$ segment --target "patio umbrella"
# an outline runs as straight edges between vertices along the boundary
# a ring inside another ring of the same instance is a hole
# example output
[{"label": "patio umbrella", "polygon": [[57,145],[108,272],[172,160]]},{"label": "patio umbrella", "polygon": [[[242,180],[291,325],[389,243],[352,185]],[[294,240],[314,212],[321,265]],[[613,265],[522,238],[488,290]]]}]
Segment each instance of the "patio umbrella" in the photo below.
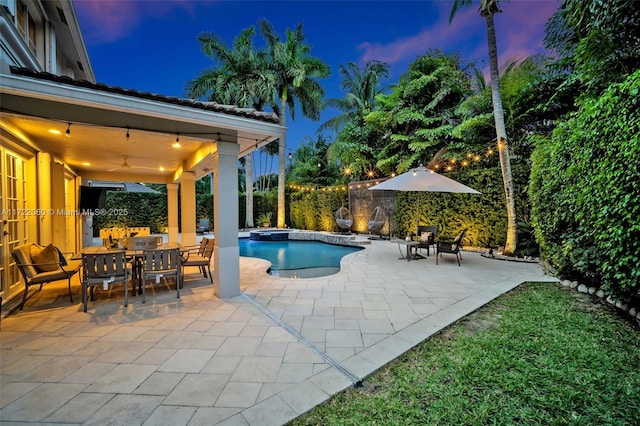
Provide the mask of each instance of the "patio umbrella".
[{"label": "patio umbrella", "polygon": [[[461,183],[432,171],[421,165],[420,166],[369,188],[369,190],[385,190],[415,192],[434,192],[457,193],[466,193],[479,194],[481,193]],[[416,214],[417,227],[419,220],[419,203],[420,199],[418,197],[418,208]]]}]

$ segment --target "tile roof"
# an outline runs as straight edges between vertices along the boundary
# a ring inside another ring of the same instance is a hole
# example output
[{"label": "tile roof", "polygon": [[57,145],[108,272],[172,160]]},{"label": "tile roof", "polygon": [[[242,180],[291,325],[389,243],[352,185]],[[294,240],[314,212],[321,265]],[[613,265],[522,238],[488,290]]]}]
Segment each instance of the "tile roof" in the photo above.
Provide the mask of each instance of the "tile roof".
[{"label": "tile roof", "polygon": [[118,94],[165,103],[205,110],[248,118],[273,123],[279,123],[279,118],[275,113],[258,111],[250,108],[241,108],[231,105],[224,105],[213,102],[205,102],[193,99],[188,99],[172,97],[129,89],[125,89],[117,86],[111,86],[101,83],[94,83],[84,80],[79,80],[66,76],[61,76],[46,72],[41,72],[35,71],[29,68],[10,66],[12,74],[39,79],[67,85],[86,88],[99,91]]}]

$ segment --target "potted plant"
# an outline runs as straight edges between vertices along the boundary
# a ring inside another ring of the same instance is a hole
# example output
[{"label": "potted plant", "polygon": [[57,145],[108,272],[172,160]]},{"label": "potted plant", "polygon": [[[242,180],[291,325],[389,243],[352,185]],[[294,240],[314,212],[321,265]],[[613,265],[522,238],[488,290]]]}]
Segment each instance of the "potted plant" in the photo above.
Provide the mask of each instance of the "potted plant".
[{"label": "potted plant", "polygon": [[257,218],[257,222],[258,224],[262,224],[264,228],[268,228],[270,226],[272,214],[270,211],[269,211],[262,214]]}]

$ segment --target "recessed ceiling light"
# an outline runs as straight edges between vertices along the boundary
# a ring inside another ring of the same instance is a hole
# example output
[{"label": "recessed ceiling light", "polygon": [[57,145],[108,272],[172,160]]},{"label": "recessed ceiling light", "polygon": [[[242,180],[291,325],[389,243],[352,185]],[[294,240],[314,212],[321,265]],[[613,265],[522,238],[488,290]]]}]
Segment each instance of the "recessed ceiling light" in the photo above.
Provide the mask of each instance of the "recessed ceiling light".
[{"label": "recessed ceiling light", "polygon": [[61,131],[54,129],[49,129],[48,132],[52,134],[61,135],[62,133]]},{"label": "recessed ceiling light", "polygon": [[82,165],[85,166],[90,166],[90,163],[88,162],[83,162]]}]

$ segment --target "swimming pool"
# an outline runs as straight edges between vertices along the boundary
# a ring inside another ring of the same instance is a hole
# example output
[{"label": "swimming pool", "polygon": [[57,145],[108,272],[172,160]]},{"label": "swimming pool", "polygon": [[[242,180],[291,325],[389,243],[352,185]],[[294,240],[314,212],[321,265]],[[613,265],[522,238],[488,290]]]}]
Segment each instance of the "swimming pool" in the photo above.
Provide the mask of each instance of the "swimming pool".
[{"label": "swimming pool", "polygon": [[346,255],[363,249],[358,247],[334,245],[316,241],[301,241],[297,240],[277,241],[258,241],[242,238],[239,242],[240,256],[256,257],[268,260],[272,263],[269,273],[274,276],[308,278],[329,275],[336,273],[340,270],[340,260]]}]

